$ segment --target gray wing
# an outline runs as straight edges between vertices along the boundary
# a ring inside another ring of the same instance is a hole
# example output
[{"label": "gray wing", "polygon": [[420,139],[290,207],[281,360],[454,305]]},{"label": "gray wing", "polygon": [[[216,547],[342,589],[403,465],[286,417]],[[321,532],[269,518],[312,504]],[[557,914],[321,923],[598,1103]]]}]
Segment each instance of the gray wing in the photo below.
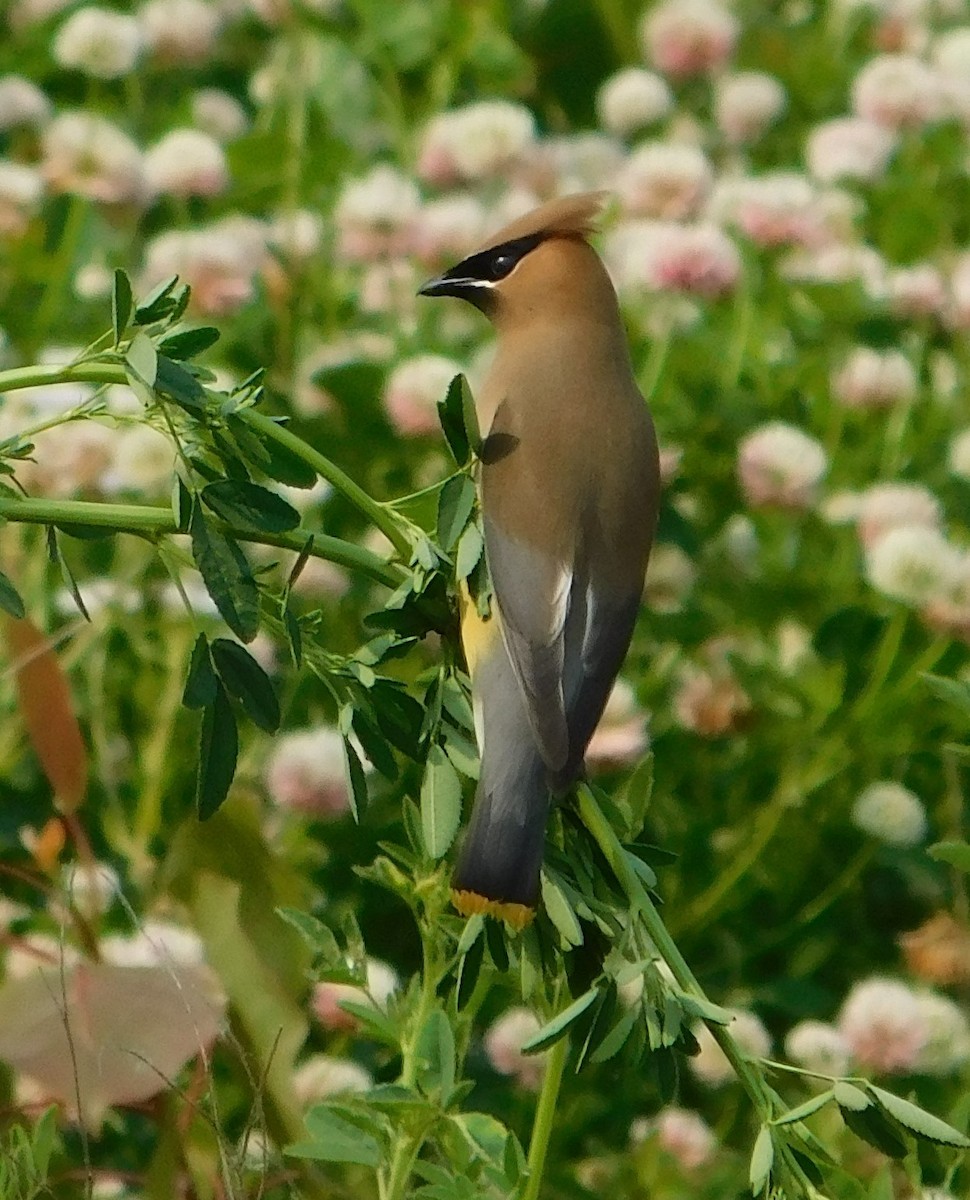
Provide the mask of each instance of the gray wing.
[{"label": "gray wing", "polygon": [[569,737],[563,686],[564,666],[564,634],[573,579],[571,570],[503,531],[486,513],[484,523],[487,558],[501,622],[502,635],[516,679],[525,698],[529,718],[542,759],[551,772],[563,770],[569,756]]}]

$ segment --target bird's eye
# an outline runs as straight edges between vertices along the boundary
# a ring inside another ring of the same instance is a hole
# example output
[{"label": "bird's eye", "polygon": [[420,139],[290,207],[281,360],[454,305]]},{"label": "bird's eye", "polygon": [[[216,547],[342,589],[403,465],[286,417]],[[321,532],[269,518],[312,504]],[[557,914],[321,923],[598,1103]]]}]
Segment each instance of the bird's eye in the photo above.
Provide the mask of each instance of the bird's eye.
[{"label": "bird's eye", "polygon": [[490,263],[490,272],[494,280],[499,280],[505,277],[511,270],[515,264],[516,260],[514,255],[504,251],[493,256]]}]

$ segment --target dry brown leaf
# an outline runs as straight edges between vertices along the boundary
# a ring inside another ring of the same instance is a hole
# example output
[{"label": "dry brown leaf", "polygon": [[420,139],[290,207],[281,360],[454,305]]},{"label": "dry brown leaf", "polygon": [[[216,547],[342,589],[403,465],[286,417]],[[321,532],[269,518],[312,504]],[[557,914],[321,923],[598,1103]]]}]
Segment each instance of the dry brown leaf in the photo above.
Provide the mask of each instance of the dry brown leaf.
[{"label": "dry brown leaf", "polygon": [[72,702],[68,680],[49,639],[28,619],[10,619],[5,620],[6,636],[22,714],[29,739],[54,792],[55,802],[61,811],[72,812],[79,806],[86,792],[88,768],[87,754]]}]

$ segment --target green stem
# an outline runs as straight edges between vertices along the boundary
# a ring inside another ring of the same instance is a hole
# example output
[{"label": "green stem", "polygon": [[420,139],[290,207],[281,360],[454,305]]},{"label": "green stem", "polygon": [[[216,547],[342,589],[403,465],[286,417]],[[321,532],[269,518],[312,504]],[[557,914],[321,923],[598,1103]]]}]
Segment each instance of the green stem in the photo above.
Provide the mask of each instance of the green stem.
[{"label": "green stem", "polygon": [[[375,500],[329,459],[314,449],[284,426],[252,408],[240,409],[238,414],[254,431],[288,450],[328,482],[385,534],[397,552],[406,558],[410,556],[410,544],[403,522],[393,514],[387,506]],[[127,379],[124,367],[116,363],[88,361],[66,366],[44,366],[34,365],[0,372],[0,394],[27,387],[68,382],[85,382],[127,385]]]},{"label": "green stem", "polygon": [[45,290],[37,312],[34,317],[32,335],[36,345],[43,346],[51,329],[61,310],[88,215],[88,203],[82,196],[70,195],[67,199],[68,209],[57,250],[51,260]]},{"label": "green stem", "polygon": [[857,720],[867,714],[886,682],[894,664],[900,648],[908,620],[908,611],[899,604],[888,624],[876,654],[871,674],[866,686],[851,710],[851,716]]},{"label": "green stem", "polygon": [[528,1157],[528,1180],[521,1200],[538,1200],[549,1143],[554,1123],[558,1099],[569,1047],[569,1038],[561,1038],[550,1051],[535,1116]]},{"label": "green stem", "polygon": [[[86,501],[50,500],[29,498],[17,499],[0,496],[0,519],[31,524],[84,525],[108,529],[117,532],[156,537],[180,532],[172,511],[168,508],[140,505],[114,504]],[[305,531],[276,534],[263,531],[240,530],[218,520],[213,520],[214,527],[242,542],[269,545],[298,552],[302,551],[308,539],[312,539],[310,554],[362,573],[391,588],[397,587],[404,577],[401,569],[360,546],[327,535]]]},{"label": "green stem", "polygon": [[[427,926],[422,925],[422,986],[417,1006],[412,1016],[408,1036],[402,1043],[402,1063],[399,1085],[412,1090],[417,1082],[418,1062],[417,1048],[420,1034],[434,1005],[439,975],[437,953],[433,939],[437,924],[428,914]],[[414,1132],[401,1132],[396,1139],[386,1183],[379,1179],[379,1193],[381,1200],[405,1200],[413,1166],[426,1137],[426,1128]]]},{"label": "green stem", "polygon": [[402,522],[383,504],[375,500],[334,463],[286,428],[265,415],[252,409],[243,409],[239,414],[255,431],[292,452],[327,481],[374,524],[388,539],[400,555],[410,558],[411,547]]}]

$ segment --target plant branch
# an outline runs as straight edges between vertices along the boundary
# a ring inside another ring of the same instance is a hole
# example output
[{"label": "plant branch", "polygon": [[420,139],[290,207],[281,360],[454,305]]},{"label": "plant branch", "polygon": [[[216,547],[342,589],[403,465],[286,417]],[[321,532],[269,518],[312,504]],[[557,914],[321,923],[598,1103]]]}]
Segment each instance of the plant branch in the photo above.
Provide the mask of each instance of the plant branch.
[{"label": "plant branch", "polygon": [[[315,471],[387,536],[397,552],[406,558],[410,556],[410,543],[405,530],[405,523],[385,505],[375,500],[332,461],[273,419],[251,408],[243,408],[237,413],[257,434],[282,446]],[[22,388],[72,382],[128,385],[125,370],[121,363],[84,361],[75,364],[51,366],[33,365],[0,372],[0,394]]]},{"label": "plant branch", "polygon": [[[93,526],[120,533],[130,533],[153,538],[180,532],[171,509],[154,506],[27,498],[17,499],[0,496],[0,519],[31,524]],[[302,530],[279,534],[252,530],[241,530],[214,519],[213,525],[222,532],[240,541],[268,545],[301,553],[308,539],[312,539],[310,554],[360,572],[391,588],[397,587],[405,577],[403,571],[365,548],[327,535]]]},{"label": "plant branch", "polygon": [[538,1200],[550,1138],[552,1132],[561,1084],[569,1048],[569,1038],[560,1038],[550,1051],[535,1116],[528,1157],[528,1180],[521,1200]]},{"label": "plant branch", "polygon": [[[628,855],[601,809],[588,785],[581,783],[577,790],[579,813],[584,824],[610,865],[631,906],[641,918],[645,929],[680,989],[686,994],[706,1003],[710,1002],[670,934],[646,890],[630,864]],[[715,1021],[705,1021],[709,1031],[729,1062],[755,1109],[761,1124],[771,1124],[775,1116],[772,1096],[759,1064],[748,1058],[726,1026]],[[777,1151],[792,1175],[801,1185],[805,1196],[812,1196],[811,1184],[787,1146],[781,1144]]]}]

